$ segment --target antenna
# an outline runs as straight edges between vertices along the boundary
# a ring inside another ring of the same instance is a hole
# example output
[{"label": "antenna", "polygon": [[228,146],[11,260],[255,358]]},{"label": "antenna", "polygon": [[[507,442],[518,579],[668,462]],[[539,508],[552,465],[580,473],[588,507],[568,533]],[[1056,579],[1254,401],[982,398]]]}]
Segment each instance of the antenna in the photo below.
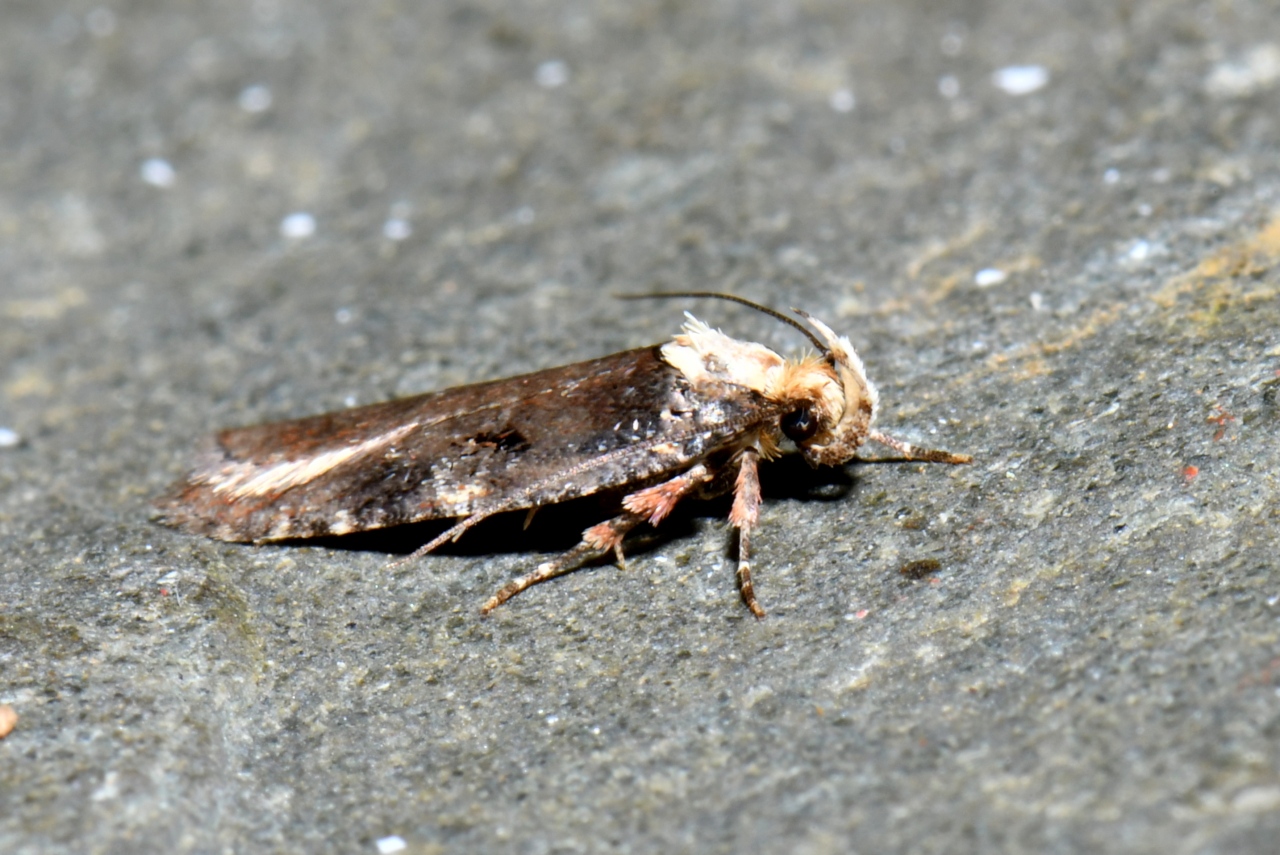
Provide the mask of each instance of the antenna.
[{"label": "antenna", "polygon": [[679,298],[698,298],[719,299],[737,303],[749,307],[772,317],[799,330],[816,346],[820,353],[830,357],[830,348],[808,328],[796,320],[773,309],[735,295],[716,292],[657,292],[653,293],[613,295],[620,300]]}]

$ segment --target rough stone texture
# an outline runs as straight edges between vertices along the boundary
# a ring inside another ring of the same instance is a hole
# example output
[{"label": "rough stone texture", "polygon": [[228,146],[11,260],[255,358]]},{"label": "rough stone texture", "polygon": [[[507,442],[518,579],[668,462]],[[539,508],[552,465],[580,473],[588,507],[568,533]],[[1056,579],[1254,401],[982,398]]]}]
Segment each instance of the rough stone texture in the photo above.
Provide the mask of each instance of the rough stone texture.
[{"label": "rough stone texture", "polygon": [[[1274,3],[1063,0],[708,2],[122,2],[7,0],[0,12],[0,405],[0,631],[0,695],[22,718],[0,747],[0,850],[8,853],[369,852],[395,834],[414,852],[1274,852],[1280,829],[1280,585],[1277,581],[1280,400],[1280,37]],[[602,565],[528,592],[486,620],[475,612],[486,596],[597,518],[593,506],[485,526],[447,553],[389,571],[388,556],[422,542],[423,531],[315,545],[257,548],[202,541],[148,523],[148,500],[179,472],[186,449],[213,427],[302,414],[570,361],[665,339],[687,308],[741,336],[795,349],[795,332],[732,305],[613,302],[611,292],[709,287],[811,311],[852,336],[882,388],[888,430],[978,456],[974,466],[862,465],[822,476],[786,460],[769,469],[756,579],[769,619],[751,620],[734,591],[721,503],[685,509],[621,571]],[[1049,70],[1044,88],[1017,96],[992,85],[994,71],[1022,64]],[[282,238],[281,219],[298,210],[316,217],[311,238]],[[171,187],[142,180],[148,158],[172,165]],[[383,223],[398,216],[412,234],[389,239]]]}]

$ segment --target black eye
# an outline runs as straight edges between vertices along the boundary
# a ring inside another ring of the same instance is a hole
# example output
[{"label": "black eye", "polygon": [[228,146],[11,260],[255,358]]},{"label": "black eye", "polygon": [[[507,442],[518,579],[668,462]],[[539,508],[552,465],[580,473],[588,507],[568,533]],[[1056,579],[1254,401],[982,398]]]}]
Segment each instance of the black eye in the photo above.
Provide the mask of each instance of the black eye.
[{"label": "black eye", "polygon": [[780,427],[784,434],[794,442],[799,443],[812,437],[818,431],[818,423],[811,410],[807,408],[799,408],[783,416],[780,421]]}]

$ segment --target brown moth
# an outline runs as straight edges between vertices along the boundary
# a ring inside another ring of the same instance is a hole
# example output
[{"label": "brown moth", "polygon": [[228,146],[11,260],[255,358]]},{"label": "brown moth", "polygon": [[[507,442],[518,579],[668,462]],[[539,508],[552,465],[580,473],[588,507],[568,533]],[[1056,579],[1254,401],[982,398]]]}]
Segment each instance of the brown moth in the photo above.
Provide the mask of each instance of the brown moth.
[{"label": "brown moth", "polygon": [[801,330],[818,349],[818,355],[791,361],[760,344],[733,339],[689,316],[683,332],[668,342],[561,367],[307,418],[222,431],[209,439],[191,471],[156,502],[162,523],[221,540],[253,543],[349,533],[426,520],[457,518],[457,523],[404,560],[424,555],[496,513],[539,507],[606,491],[622,493],[620,514],[585,530],[581,544],[502,588],[481,607],[485,614],[530,586],[565,573],[594,557],[613,552],[621,563],[625,536],[641,522],[657,525],[682,499],[734,493],[730,521],[739,533],[737,580],[743,601],[758,618],[765,614],[752,589],[749,543],[761,506],[758,462],[778,456],[784,436],[812,466],[845,464],[868,439],[889,446],[907,459],[958,464],[971,462],[971,456],[921,448],[873,429],[879,398],[850,342],[805,312],[795,310],[809,325],[732,295],[697,292],[644,296],[713,297],[749,305]]}]

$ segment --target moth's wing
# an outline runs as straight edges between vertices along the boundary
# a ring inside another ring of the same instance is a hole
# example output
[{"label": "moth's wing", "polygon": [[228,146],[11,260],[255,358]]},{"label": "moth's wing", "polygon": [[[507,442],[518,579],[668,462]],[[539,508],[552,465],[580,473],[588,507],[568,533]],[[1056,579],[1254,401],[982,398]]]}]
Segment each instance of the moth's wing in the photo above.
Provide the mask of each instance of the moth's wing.
[{"label": "moth's wing", "polygon": [[655,346],[541,372],[298,420],[224,431],[212,437],[192,472],[158,501],[162,522],[224,540],[255,541],[347,533],[415,521],[501,511],[547,504],[680,471],[695,461],[740,441],[762,417],[763,400],[740,387],[692,392],[682,374],[663,362]]}]

